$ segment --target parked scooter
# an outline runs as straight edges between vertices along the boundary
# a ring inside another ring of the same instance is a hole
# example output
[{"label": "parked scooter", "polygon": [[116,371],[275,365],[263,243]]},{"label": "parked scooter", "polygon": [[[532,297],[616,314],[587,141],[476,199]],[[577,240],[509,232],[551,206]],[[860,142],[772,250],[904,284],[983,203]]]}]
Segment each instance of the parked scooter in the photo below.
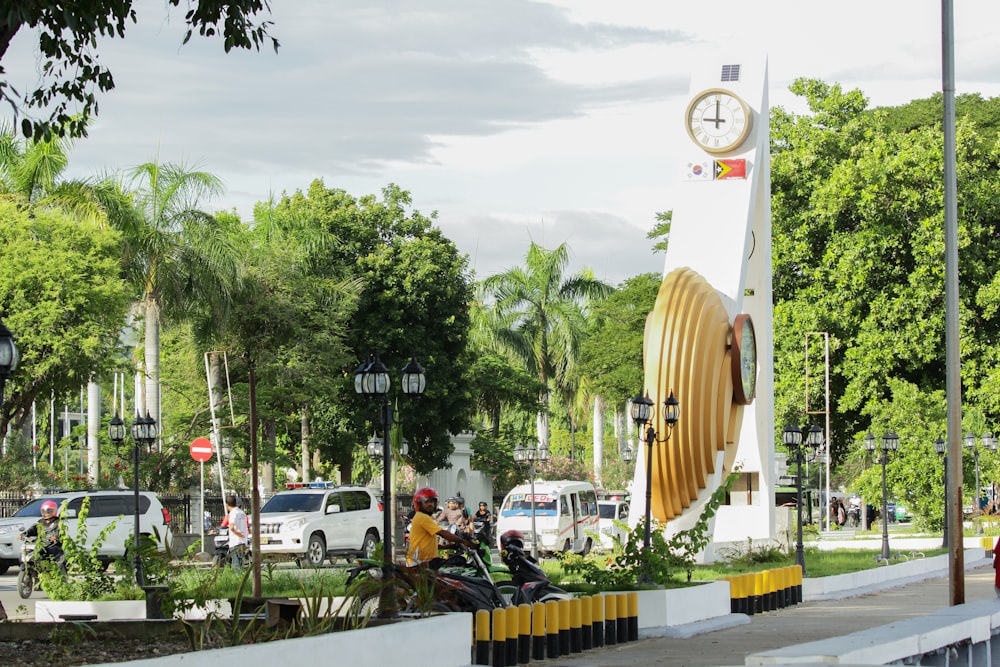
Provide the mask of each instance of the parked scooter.
[{"label": "parked scooter", "polygon": [[496,585],[507,602],[512,606],[552,600],[571,599],[573,595],[552,584],[550,579],[534,560],[524,553],[524,535],[518,530],[508,530],[500,537],[501,559],[511,574],[511,581],[498,582]]},{"label": "parked scooter", "polygon": [[212,530],[209,534],[213,536],[213,544],[212,561],[213,567],[220,568],[225,566],[228,562],[228,555],[229,551],[228,540],[228,515],[225,516],[220,524],[219,528]]}]

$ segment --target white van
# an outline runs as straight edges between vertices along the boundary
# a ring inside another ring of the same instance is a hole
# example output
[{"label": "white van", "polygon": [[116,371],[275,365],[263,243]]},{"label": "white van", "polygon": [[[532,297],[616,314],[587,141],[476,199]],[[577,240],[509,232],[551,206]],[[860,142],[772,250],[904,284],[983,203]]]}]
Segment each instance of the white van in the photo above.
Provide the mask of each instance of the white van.
[{"label": "white van", "polygon": [[595,487],[589,482],[566,480],[553,481],[535,480],[533,497],[531,484],[518,485],[507,494],[500,509],[496,523],[496,537],[513,528],[524,534],[526,550],[530,550],[535,541],[535,536],[532,532],[532,504],[534,504],[535,525],[538,535],[537,552],[541,555],[550,555],[555,552],[567,552],[588,553],[594,545],[594,535],[598,533],[599,512]]}]

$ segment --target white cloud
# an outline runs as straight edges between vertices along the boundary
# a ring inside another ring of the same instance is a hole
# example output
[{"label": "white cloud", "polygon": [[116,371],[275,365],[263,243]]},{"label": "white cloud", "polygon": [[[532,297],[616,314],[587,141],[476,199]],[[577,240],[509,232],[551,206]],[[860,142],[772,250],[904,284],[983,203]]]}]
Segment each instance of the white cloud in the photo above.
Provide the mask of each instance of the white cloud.
[{"label": "white cloud", "polygon": [[[102,41],[101,56],[114,72],[117,90],[101,98],[101,115],[70,157],[72,176],[135,165],[155,158],[196,164],[223,177],[228,193],[212,205],[249,215],[254,203],[285,191],[305,189],[314,177],[358,195],[374,193],[391,181],[412,192],[415,208],[438,212],[438,224],[470,257],[479,277],[521,263],[530,238],[551,247],[566,241],[572,250],[572,270],[587,266],[612,283],[663,266],[645,237],[657,212],[671,209],[670,192],[677,179],[670,127],[684,106],[692,64],[708,51],[738,54],[750,46],[768,50],[771,103],[801,109],[786,87],[802,76],[859,88],[878,106],[929,96],[941,89],[941,18],[938,0],[824,3],[796,0],[746,2],[680,3],[657,0],[553,0],[549,2],[465,0],[302,0],[274,4],[272,33],[282,41],[279,53],[223,53],[220,41],[197,38],[182,47],[183,11],[174,10],[166,22],[163,2],[138,1],[140,24],[129,28],[126,39]],[[1000,61],[995,34],[1000,6],[987,0],[968,0],[955,6],[957,92],[1000,92]],[[24,90],[38,78],[30,34],[19,34],[3,62],[13,84]]]}]

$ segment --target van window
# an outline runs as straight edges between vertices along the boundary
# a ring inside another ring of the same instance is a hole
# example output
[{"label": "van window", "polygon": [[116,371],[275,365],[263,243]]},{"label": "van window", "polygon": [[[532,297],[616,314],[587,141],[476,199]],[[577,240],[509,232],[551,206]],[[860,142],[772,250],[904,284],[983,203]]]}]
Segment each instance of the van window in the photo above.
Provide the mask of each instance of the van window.
[{"label": "van window", "polygon": [[[519,493],[515,494],[510,494],[505,501],[500,513],[501,517],[522,516],[530,515],[532,504],[530,494]],[[546,495],[540,494],[536,494],[534,503],[536,516],[556,516],[556,502]]]},{"label": "van window", "polygon": [[560,511],[561,515],[565,516],[569,516],[570,514],[566,496],[562,496],[560,499]]},{"label": "van window", "polygon": [[91,498],[89,512],[89,516],[93,518],[108,517],[116,517],[134,513],[134,502],[129,502],[126,507],[125,498],[120,497],[102,496],[95,496]]},{"label": "van window", "polygon": [[592,490],[582,491],[581,494],[583,514],[593,516],[598,516],[598,508],[596,492]]}]

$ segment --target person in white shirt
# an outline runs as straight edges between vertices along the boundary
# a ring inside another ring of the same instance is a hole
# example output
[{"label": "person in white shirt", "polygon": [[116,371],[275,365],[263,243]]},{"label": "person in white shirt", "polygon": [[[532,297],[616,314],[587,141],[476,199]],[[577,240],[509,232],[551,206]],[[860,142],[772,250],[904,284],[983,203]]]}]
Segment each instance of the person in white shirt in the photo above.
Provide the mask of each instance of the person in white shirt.
[{"label": "person in white shirt", "polygon": [[230,564],[236,572],[241,571],[248,552],[249,536],[249,528],[247,515],[239,506],[239,502],[234,494],[228,494],[225,500],[228,515],[228,543]]}]

